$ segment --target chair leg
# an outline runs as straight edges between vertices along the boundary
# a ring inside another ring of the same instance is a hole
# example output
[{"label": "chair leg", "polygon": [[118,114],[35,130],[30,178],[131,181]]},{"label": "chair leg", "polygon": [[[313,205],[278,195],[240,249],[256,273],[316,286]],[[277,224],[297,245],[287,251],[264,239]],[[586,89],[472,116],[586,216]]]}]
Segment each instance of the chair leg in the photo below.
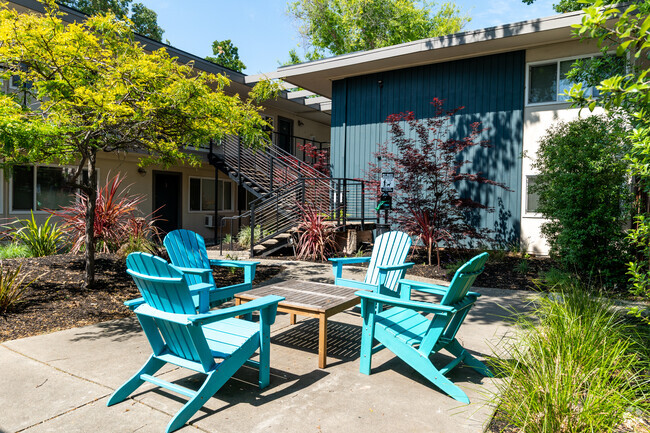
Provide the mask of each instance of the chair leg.
[{"label": "chair leg", "polygon": [[368,311],[375,306],[362,299],[361,305],[363,321],[360,354],[360,372],[367,375],[370,375],[371,369],[371,360],[373,351],[372,348],[374,340],[374,313]]},{"label": "chair leg", "polygon": [[484,376],[489,377],[494,377],[492,371],[482,362],[477,359],[464,349],[455,338],[445,349],[453,355],[457,357],[463,356],[463,363],[468,366],[472,368]]},{"label": "chair leg", "polygon": [[124,400],[141,385],[145,382],[140,378],[142,374],[154,375],[165,363],[151,355],[149,359],[141,368],[137,373],[114,392],[107,402],[107,406],[111,406]]},{"label": "chair leg", "polygon": [[259,385],[260,389],[263,389],[269,385],[270,381],[270,327],[268,315],[266,311],[261,312],[260,319],[262,323],[260,325],[260,336],[259,359]]},{"label": "chair leg", "polygon": [[166,432],[169,433],[182,428],[186,423],[225,383],[231,376],[225,376],[218,371],[213,371],[208,374],[206,379],[196,395],[186,403],[183,407],[171,420],[167,427]]},{"label": "chair leg", "polygon": [[407,363],[431,382],[452,398],[463,403],[469,404],[470,401],[467,395],[456,385],[442,374],[438,369],[434,367],[430,360],[420,355],[417,357],[408,357],[408,359],[402,358]]},{"label": "chair leg", "polygon": [[190,399],[183,407],[172,419],[168,425],[166,432],[169,433],[183,427],[190,418],[222,387],[243,364],[245,362],[237,360],[238,356],[236,355],[223,361],[216,370],[209,371],[205,380],[195,396]]}]

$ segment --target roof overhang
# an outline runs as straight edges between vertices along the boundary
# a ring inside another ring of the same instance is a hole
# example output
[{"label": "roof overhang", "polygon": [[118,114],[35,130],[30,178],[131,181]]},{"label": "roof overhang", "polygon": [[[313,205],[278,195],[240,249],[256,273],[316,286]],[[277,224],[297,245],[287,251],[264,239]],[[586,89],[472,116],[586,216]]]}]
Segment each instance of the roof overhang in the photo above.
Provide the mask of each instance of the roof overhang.
[{"label": "roof overhang", "polygon": [[436,63],[524,49],[542,45],[567,41],[572,39],[571,26],[580,23],[583,15],[582,10],[533,20],[520,22],[433,38],[420,40],[373,50],[353,53],[300,64],[281,67],[275,71],[264,75],[268,78],[284,80],[323,96],[332,98],[332,81],[349,77]]}]

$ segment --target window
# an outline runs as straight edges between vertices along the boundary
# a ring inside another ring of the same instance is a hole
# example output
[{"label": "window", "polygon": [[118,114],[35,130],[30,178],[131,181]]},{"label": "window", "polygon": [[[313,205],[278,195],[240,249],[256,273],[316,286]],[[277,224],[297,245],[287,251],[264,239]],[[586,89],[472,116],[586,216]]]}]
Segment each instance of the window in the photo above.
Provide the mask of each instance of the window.
[{"label": "window", "polygon": [[[33,166],[15,166],[11,184],[11,195],[12,199],[11,210],[15,212],[41,211],[47,209],[56,209],[71,204],[75,199],[76,189],[69,185],[67,181],[74,169],[65,167]],[[84,180],[87,180],[87,171],[84,170]]]},{"label": "window", "polygon": [[[567,90],[570,90],[574,83],[566,77],[568,73],[572,68],[572,65],[578,60],[583,59],[602,58],[602,55],[576,58],[561,59],[552,61],[529,64],[527,81],[528,85],[527,100],[527,104],[537,104],[563,102],[567,101],[568,97],[563,93]],[[609,60],[609,67],[614,68],[618,68],[623,67],[624,59],[611,56],[615,61]],[[593,87],[585,90],[587,95],[595,94],[598,91]]]},{"label": "window", "polygon": [[539,202],[539,194],[535,192],[531,192],[531,187],[536,184],[537,176],[526,176],[526,189],[527,193],[526,198],[526,213],[537,213]]},{"label": "window", "polygon": [[[189,211],[215,211],[215,183],[213,178],[195,178],[191,177],[189,184]],[[218,180],[218,197],[219,203],[218,210],[233,210],[234,208],[232,189],[234,182],[226,180]]]}]

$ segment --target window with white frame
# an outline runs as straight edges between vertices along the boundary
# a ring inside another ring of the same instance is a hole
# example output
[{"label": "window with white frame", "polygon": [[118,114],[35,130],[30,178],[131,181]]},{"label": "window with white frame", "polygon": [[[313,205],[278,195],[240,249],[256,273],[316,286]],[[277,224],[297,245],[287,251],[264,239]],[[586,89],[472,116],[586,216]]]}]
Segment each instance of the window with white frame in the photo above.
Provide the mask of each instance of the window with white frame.
[{"label": "window with white frame", "polygon": [[[531,105],[562,102],[566,102],[569,97],[563,93],[569,90],[575,83],[570,80],[567,76],[573,65],[578,60],[585,60],[603,56],[597,55],[595,56],[587,56],[567,58],[533,63],[528,63],[527,76],[527,104]],[[591,87],[585,89],[585,95],[590,96],[598,91],[595,88]],[[623,63],[624,58],[618,58],[617,62],[620,62],[619,68]],[[583,82],[583,89],[585,85]]]},{"label": "window with white frame", "polygon": [[[20,165],[14,167],[11,182],[11,212],[19,212],[40,211],[48,209],[57,209],[69,205],[75,201],[75,195],[77,191],[68,181],[75,168],[68,167],[48,166],[34,166]],[[84,169],[84,180],[87,180],[87,171]]]},{"label": "window with white frame", "polygon": [[526,177],[526,213],[537,213],[539,202],[539,193],[531,191],[531,187],[535,185],[537,179],[537,175],[530,175]]},{"label": "window with white frame", "polygon": [[[204,178],[190,177],[189,182],[189,210],[194,212],[211,211],[215,211],[215,180],[212,178]],[[229,211],[234,210],[234,196],[232,191],[234,183],[228,180],[218,180],[218,210],[222,210]]]}]

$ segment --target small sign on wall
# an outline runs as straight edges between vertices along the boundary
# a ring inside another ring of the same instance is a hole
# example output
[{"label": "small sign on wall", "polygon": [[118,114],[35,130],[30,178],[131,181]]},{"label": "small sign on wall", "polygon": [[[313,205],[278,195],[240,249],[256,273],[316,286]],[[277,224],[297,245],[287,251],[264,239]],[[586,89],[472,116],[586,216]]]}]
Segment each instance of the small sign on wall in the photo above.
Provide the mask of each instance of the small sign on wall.
[{"label": "small sign on wall", "polygon": [[395,180],[393,171],[388,173],[382,173],[381,178],[381,191],[382,193],[389,192],[393,192],[395,185]]}]

